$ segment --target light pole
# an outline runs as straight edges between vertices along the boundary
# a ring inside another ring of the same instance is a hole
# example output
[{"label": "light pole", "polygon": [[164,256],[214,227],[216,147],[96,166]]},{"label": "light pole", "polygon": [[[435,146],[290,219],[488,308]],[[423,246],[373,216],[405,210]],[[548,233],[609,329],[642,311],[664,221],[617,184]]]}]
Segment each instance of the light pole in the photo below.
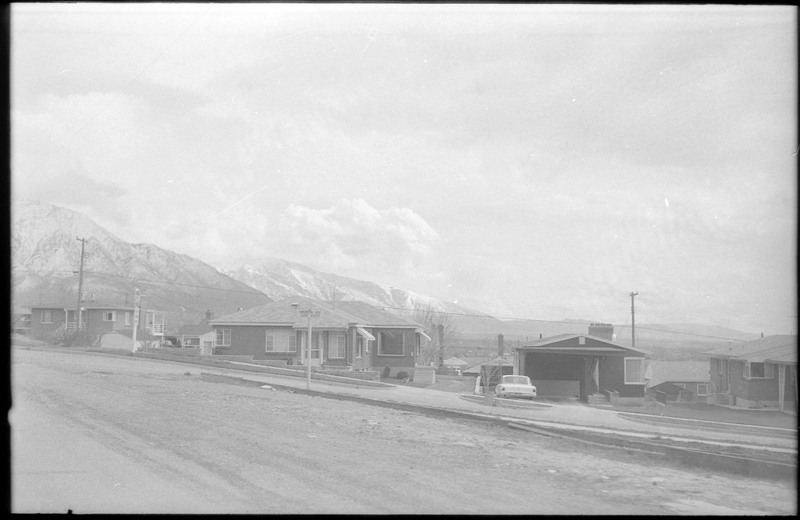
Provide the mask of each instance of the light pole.
[{"label": "light pole", "polygon": [[310,389],[311,375],[311,352],[312,330],[312,318],[318,318],[320,315],[320,310],[315,310],[310,308],[308,309],[299,311],[300,315],[307,318],[307,330],[306,353],[307,389]]}]

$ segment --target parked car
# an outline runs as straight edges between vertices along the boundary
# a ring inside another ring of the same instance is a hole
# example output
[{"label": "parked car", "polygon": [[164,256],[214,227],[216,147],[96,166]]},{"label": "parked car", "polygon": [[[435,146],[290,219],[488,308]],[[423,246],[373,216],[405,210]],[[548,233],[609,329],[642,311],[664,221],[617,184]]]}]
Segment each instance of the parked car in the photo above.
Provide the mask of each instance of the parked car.
[{"label": "parked car", "polygon": [[537,397],[537,391],[535,387],[528,376],[516,375],[503,375],[501,380],[494,390],[497,397],[521,397],[531,399]]}]

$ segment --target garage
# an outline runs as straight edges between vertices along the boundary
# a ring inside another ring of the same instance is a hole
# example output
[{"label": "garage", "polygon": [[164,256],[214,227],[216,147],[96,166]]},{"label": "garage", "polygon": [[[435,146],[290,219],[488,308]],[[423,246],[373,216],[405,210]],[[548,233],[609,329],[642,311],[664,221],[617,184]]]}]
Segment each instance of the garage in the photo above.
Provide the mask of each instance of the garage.
[{"label": "garage", "polygon": [[543,339],[516,348],[517,373],[530,377],[540,397],[576,398],[588,402],[591,396],[601,396],[624,403],[635,404],[644,401],[649,352],[620,345],[608,339],[582,334],[566,334]]}]

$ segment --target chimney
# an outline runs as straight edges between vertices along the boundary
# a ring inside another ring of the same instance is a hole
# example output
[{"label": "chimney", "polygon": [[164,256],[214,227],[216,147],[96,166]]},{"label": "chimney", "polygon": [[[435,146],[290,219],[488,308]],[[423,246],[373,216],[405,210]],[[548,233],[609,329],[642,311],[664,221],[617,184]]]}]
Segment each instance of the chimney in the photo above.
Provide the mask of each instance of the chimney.
[{"label": "chimney", "polygon": [[209,321],[213,319],[214,315],[213,311],[209,310],[207,310],[205,314],[206,314],[206,320]]},{"label": "chimney", "polygon": [[498,357],[502,357],[504,353],[504,337],[502,333],[498,335]]},{"label": "chimney", "polygon": [[543,335],[542,334],[541,332],[539,335],[539,339],[541,340]]},{"label": "chimney", "polygon": [[609,341],[613,341],[614,335],[613,329],[613,325],[608,323],[591,323],[589,326],[588,335],[593,336],[604,339]]},{"label": "chimney", "polygon": [[761,334],[761,338],[765,337],[764,336],[763,331]]}]

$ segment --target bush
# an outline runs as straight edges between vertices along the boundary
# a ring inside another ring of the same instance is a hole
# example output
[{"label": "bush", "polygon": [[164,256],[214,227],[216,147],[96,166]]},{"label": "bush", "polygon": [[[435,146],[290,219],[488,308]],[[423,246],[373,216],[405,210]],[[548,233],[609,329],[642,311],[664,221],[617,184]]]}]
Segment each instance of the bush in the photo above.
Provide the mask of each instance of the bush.
[{"label": "bush", "polygon": [[448,367],[444,365],[440,365],[435,371],[436,375],[448,375],[449,371]]},{"label": "bush", "polygon": [[399,379],[408,379],[409,377],[408,373],[405,371],[401,371],[397,373],[396,378]]},{"label": "bush", "polygon": [[391,370],[390,369],[388,366],[384,368],[381,373],[381,377],[382,379],[386,379],[389,378]]}]

